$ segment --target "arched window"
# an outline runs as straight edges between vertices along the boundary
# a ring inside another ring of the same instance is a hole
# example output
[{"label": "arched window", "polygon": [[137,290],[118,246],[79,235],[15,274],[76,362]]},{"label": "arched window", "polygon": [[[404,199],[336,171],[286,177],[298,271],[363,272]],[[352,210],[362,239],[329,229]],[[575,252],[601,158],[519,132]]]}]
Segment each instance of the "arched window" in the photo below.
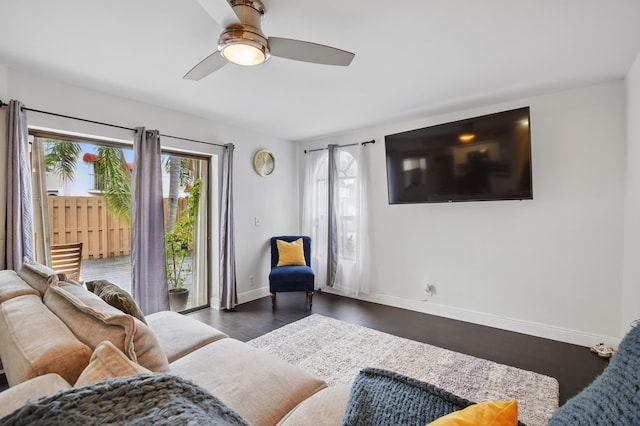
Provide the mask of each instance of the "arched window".
[{"label": "arched window", "polygon": [[[356,159],[351,153],[341,150],[338,153],[337,169],[338,173],[337,189],[338,193],[337,201],[338,231],[338,240],[340,244],[339,254],[342,259],[353,260],[355,255],[357,236],[357,225],[356,221],[358,196],[357,191],[358,168]],[[317,206],[321,206],[317,213],[316,226],[325,226],[329,208],[326,200],[328,196],[328,156],[325,150],[323,158],[316,164],[314,176],[315,194],[317,198],[315,202]],[[320,250],[326,251],[326,247],[319,247]]]},{"label": "arched window", "polygon": [[[363,290],[361,275],[363,263],[367,260],[361,254],[368,250],[364,246],[366,237],[363,225],[366,221],[366,204],[361,164],[359,164],[361,146],[348,146],[331,151],[325,150],[308,153],[303,206],[303,231],[312,237],[312,265],[316,274],[316,283],[336,288],[352,294]],[[332,264],[328,252],[330,227],[329,218],[333,210],[335,219],[335,234],[331,239],[337,248],[337,269],[334,279],[327,277],[328,265]],[[329,156],[332,151],[334,156],[336,171],[332,184],[333,196],[330,204]]]}]

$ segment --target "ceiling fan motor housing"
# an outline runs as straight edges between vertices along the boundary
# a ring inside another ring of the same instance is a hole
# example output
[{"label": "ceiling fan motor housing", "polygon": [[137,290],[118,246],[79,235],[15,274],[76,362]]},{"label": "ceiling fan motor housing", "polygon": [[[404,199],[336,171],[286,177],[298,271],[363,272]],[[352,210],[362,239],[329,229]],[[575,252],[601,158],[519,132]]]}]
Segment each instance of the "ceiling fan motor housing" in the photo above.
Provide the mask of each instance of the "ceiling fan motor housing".
[{"label": "ceiling fan motor housing", "polygon": [[240,24],[233,24],[227,27],[220,36],[218,42],[218,50],[223,53],[225,48],[231,45],[239,43],[252,46],[260,50],[264,55],[266,61],[270,56],[268,41],[261,28],[261,19],[265,11],[262,2],[258,0],[230,0],[231,5],[235,13],[240,20]]},{"label": "ceiling fan motor housing", "polygon": [[[195,65],[183,78],[187,80],[199,80],[211,74],[229,63],[244,66],[252,66],[262,64],[272,56],[310,63],[340,66],[349,66],[356,54],[347,51],[316,43],[293,39],[278,37],[265,37],[261,27],[261,20],[266,11],[262,0],[198,0],[205,10],[220,24],[225,27],[218,40],[218,49]],[[233,12],[225,7],[220,6],[224,1],[232,8]]]}]

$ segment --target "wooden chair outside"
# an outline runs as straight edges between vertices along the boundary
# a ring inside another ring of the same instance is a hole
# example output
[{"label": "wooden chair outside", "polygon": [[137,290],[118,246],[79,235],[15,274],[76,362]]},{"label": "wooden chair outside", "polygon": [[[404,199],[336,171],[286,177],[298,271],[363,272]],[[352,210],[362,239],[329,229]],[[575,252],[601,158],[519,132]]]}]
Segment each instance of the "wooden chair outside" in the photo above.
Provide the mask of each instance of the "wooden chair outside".
[{"label": "wooden chair outside", "polygon": [[52,269],[57,272],[66,274],[68,278],[76,281],[80,281],[80,273],[82,254],[82,250],[83,242],[77,243],[51,245],[50,250],[51,248]]}]

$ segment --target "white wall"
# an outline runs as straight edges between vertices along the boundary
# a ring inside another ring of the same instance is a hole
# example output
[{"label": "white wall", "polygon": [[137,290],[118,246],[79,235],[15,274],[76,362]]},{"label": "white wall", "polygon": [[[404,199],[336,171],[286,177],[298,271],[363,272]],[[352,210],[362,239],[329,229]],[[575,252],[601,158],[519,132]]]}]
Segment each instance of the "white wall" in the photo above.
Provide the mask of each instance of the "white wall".
[{"label": "white wall", "polygon": [[[222,144],[234,142],[234,187],[237,270],[237,283],[240,302],[268,294],[269,260],[266,249],[269,237],[274,234],[298,231],[298,207],[297,188],[297,164],[294,144],[288,141],[213,122],[170,110],[99,92],[93,91],[14,71],[8,70],[8,96],[21,101],[26,107],[129,127],[145,126],[149,129],[156,129],[165,134]],[[30,112],[27,112],[29,125],[123,140],[132,140],[132,134],[128,131]],[[276,169],[270,177],[262,178],[252,170],[252,157],[254,152],[263,148],[273,151],[277,159]],[[222,148],[162,137],[162,144],[170,148],[213,155],[222,154]],[[212,243],[212,254],[210,264],[217,278],[217,238]],[[217,231],[217,202],[212,202],[212,227]],[[217,279],[212,294],[213,299],[218,298]],[[254,226],[254,217],[261,217],[261,227]],[[255,276],[254,285],[250,283],[249,276]]]},{"label": "white wall", "polygon": [[638,55],[626,78],[627,112],[627,169],[625,195],[625,206],[624,275],[622,293],[622,305],[621,334],[629,330],[631,322],[640,318],[640,119],[640,55]]},{"label": "white wall", "polygon": [[[329,143],[352,143],[376,138],[376,144],[368,146],[372,171],[372,214],[375,266],[371,295],[362,297],[368,300],[580,344],[589,345],[604,341],[615,345],[619,341],[622,288],[623,226],[623,191],[625,172],[625,110],[623,81],[617,81],[584,88],[534,97],[457,112],[382,125],[303,144],[298,157],[303,162],[302,149],[325,146]],[[387,195],[384,135],[530,105],[534,200],[400,205],[389,205]],[[422,303],[426,282],[436,285],[437,295]]]},{"label": "white wall", "polygon": [[8,104],[10,99],[9,100],[8,79],[8,72],[9,72],[8,68],[0,64],[0,100]]},{"label": "white wall", "polygon": [[[6,173],[0,173],[0,269],[5,269],[5,253],[4,249],[5,245],[6,193],[6,188],[7,184],[6,177]],[[7,125],[7,108],[0,108],[0,170],[6,170],[6,153]],[[0,64],[0,100],[9,104],[8,75],[8,69]]]}]

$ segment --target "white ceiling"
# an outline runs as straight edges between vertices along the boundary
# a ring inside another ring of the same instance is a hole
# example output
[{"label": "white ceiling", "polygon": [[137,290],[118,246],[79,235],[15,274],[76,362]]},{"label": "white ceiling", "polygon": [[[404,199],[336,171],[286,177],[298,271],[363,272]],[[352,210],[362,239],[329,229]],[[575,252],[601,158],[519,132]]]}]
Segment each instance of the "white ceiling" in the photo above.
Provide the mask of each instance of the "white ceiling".
[{"label": "white ceiling", "polygon": [[461,108],[624,77],[640,50],[640,0],[265,0],[264,32],[269,36],[293,38],[329,45],[356,53],[350,67],[336,67],[298,62],[274,57],[258,67],[246,68],[230,64],[199,82],[182,80],[182,76],[194,65],[215,50],[221,29],[195,0],[0,0],[0,64],[15,69],[161,106],[287,139],[304,140],[400,118]]}]

